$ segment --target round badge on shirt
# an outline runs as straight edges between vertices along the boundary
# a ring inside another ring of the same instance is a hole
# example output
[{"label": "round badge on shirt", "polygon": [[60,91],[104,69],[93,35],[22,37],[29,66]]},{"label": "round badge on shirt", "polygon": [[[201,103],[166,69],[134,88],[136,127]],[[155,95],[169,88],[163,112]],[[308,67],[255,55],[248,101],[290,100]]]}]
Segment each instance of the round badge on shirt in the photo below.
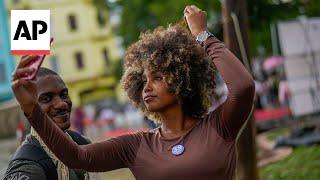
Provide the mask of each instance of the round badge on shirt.
[{"label": "round badge on shirt", "polygon": [[183,154],[184,150],[185,152],[185,147],[183,145],[179,144],[178,144],[172,147],[172,154],[176,156],[178,156],[182,154]]}]

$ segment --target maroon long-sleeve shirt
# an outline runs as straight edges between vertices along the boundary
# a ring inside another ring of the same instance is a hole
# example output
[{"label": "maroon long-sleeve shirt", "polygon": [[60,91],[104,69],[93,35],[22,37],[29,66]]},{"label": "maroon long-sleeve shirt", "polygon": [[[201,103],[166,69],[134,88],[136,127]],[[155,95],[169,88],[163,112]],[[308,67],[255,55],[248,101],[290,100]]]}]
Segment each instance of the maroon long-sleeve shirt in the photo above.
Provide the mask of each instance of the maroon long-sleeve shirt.
[{"label": "maroon long-sleeve shirt", "polygon": [[[218,108],[199,121],[194,127],[181,137],[172,139],[167,139],[160,134],[159,128],[150,131],[121,136],[101,142],[88,145],[78,145],[69,139],[50,119],[37,105],[31,114],[28,118],[31,124],[47,145],[56,155],[62,161],[71,168],[83,169],[89,171],[105,171],[128,167],[132,172],[136,179],[149,180],[182,179],[186,180],[233,179],[236,165],[236,137],[241,127],[249,115],[252,107],[254,92],[254,84],[251,76],[237,58],[219,41],[213,37],[205,41],[205,50],[211,58],[227,85],[229,93],[226,101]],[[173,155],[171,151],[172,147],[178,144],[182,144],[185,148],[184,153],[178,156]]]}]

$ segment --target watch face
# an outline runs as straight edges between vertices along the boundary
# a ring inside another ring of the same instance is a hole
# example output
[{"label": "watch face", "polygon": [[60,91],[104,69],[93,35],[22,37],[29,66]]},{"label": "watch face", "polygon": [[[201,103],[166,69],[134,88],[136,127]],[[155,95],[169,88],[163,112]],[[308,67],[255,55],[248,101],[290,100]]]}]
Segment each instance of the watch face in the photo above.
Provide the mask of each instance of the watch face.
[{"label": "watch face", "polygon": [[208,33],[205,31],[201,32],[197,37],[197,41],[203,42],[204,41],[208,38]]},{"label": "watch face", "polygon": [[205,41],[209,36],[209,35],[206,31],[203,36],[203,41]]}]

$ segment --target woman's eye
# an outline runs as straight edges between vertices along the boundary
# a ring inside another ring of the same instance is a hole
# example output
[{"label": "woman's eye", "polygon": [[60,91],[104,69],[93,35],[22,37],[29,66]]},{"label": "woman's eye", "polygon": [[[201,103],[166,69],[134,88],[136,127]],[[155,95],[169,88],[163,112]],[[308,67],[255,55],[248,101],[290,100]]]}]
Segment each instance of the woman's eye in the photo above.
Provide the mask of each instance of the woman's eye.
[{"label": "woman's eye", "polygon": [[146,82],[148,81],[144,80],[143,79],[142,84],[146,84]]},{"label": "woman's eye", "polygon": [[160,77],[155,77],[155,80],[162,80],[162,77],[158,76]]}]

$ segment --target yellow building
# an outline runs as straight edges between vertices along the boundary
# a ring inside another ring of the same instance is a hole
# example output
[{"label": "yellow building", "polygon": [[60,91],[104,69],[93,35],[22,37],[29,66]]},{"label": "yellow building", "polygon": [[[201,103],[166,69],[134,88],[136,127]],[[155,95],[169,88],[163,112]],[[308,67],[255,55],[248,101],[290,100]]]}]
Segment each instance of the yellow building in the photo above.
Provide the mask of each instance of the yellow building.
[{"label": "yellow building", "polygon": [[85,104],[108,97],[115,95],[116,80],[113,74],[114,66],[119,57],[120,50],[117,41],[117,39],[111,31],[111,26],[108,20],[108,13],[105,11],[100,11],[93,5],[92,0],[7,0],[7,4],[8,10],[15,9],[47,9],[51,10],[51,33],[54,38],[51,54],[44,62],[44,66],[51,68],[60,74],[67,84],[69,88],[71,97],[75,105]]}]

